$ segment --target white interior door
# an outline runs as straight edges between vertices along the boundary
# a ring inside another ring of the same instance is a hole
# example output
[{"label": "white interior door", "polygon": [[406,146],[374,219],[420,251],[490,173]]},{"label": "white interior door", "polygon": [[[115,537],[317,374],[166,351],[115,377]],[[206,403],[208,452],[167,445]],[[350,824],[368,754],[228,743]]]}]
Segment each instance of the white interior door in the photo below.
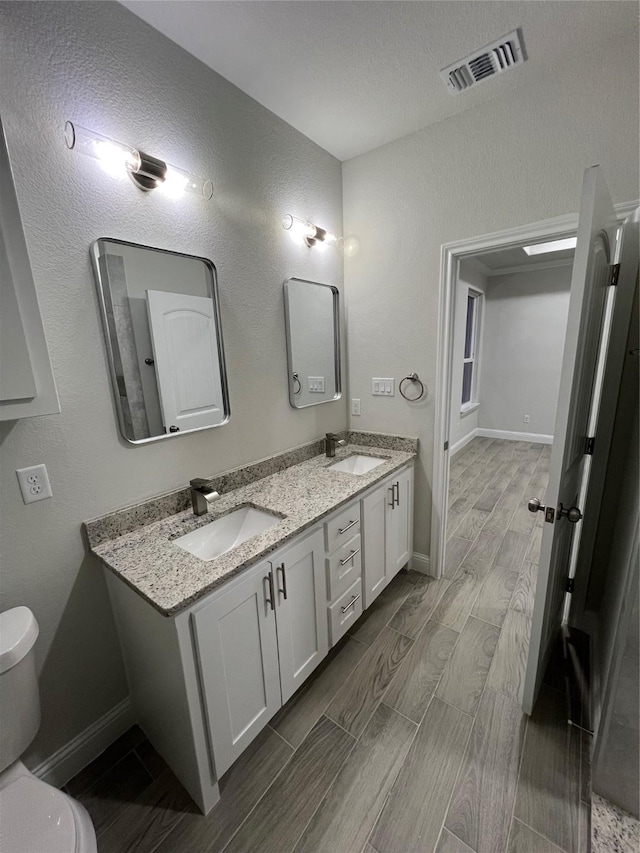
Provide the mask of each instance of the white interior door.
[{"label": "white interior door", "polygon": [[586,494],[588,471],[585,453],[594,387],[594,381],[603,330],[603,322],[607,291],[611,278],[617,223],[609,193],[598,166],[585,170],[573,268],[569,311],[546,500],[539,496],[545,516],[530,644],[523,695],[523,711],[532,713],[553,641],[562,622],[567,579],[578,552],[581,522],[572,523],[565,512],[574,506],[582,509],[579,499]]},{"label": "white interior door", "polygon": [[146,290],[149,321],[160,400],[165,430],[171,432],[196,429],[221,423],[225,420],[213,299],[162,291]]}]

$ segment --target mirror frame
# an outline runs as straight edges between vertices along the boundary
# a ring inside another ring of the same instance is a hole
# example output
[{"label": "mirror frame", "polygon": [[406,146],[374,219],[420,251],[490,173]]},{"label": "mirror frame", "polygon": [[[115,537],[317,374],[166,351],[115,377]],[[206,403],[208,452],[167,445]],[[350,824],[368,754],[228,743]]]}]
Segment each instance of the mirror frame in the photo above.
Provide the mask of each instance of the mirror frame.
[{"label": "mirror frame", "polygon": [[[339,300],[340,296],[339,289],[333,285],[293,277],[286,280],[283,284],[285,315],[289,400],[291,407],[295,409],[302,409],[332,402],[340,399],[342,395],[341,378],[340,324]],[[290,309],[288,287],[292,282],[296,283],[311,284],[327,288],[333,293],[334,347],[334,373],[336,393],[331,398],[296,406],[294,390],[295,381],[293,377],[293,358],[291,342]]]},{"label": "mirror frame", "polygon": [[[212,261],[207,258],[141,244],[109,237],[100,237],[91,244],[90,255],[95,279],[109,370],[113,398],[117,414],[121,437],[130,445],[139,446],[163,440],[176,438],[223,426],[229,422],[231,415],[228,387],[228,380],[224,349],[216,268]],[[211,276],[210,295],[214,305],[214,312],[218,359],[221,377],[222,400],[225,417],[220,423],[179,432],[163,434],[135,440],[126,435],[124,415],[120,401],[118,381],[115,369],[114,348],[109,328],[104,289],[99,266],[100,253],[99,246],[100,242],[107,242],[128,247],[146,249],[164,254],[201,261],[208,269]]]}]

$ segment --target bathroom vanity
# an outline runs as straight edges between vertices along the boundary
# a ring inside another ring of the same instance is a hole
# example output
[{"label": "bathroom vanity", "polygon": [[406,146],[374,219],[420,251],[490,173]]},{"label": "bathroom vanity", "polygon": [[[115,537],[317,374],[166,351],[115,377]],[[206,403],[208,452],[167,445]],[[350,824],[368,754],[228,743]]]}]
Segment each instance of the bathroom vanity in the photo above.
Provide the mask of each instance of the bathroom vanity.
[{"label": "bathroom vanity", "polygon": [[[296,690],[411,557],[414,452],[352,445],[339,449],[334,460],[319,455],[226,493],[210,513],[197,519],[189,508],[97,544],[114,523],[108,519],[86,523],[91,546],[108,569],[106,577],[118,627],[136,719],[205,814],[218,800],[217,781]],[[239,544],[215,556],[215,531],[220,529],[219,542],[232,535]],[[251,536],[255,523],[267,529]]]}]

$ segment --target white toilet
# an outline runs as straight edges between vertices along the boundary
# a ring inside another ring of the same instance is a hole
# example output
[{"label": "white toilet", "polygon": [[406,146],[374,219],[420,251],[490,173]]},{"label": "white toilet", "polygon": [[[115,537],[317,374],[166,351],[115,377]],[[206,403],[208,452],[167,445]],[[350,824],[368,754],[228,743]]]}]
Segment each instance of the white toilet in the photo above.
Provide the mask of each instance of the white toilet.
[{"label": "white toilet", "polygon": [[5,853],[97,853],[95,832],[88,813],[81,804],[59,790],[36,778],[19,759],[36,735],[40,722],[40,704],[34,660],[34,648],[38,633],[38,624],[32,612],[26,607],[17,607],[0,614],[0,852]]}]

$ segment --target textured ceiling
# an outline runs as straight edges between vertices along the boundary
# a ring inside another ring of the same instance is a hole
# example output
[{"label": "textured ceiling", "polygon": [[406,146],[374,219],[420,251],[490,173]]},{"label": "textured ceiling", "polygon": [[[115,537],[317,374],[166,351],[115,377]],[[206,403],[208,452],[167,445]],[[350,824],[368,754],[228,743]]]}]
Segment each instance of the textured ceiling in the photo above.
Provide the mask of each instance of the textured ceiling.
[{"label": "textured ceiling", "polygon": [[[616,40],[637,28],[637,3],[626,0],[525,0],[498,0],[419,0],[410,3],[403,0],[336,0],[332,2],[313,0],[219,0],[214,2],[203,0],[125,0],[124,5],[339,159],[348,159],[544,76],[551,85],[562,86],[562,75],[553,80],[553,72],[581,55],[586,62],[606,61],[606,49],[615,49]],[[521,26],[528,62],[455,97],[449,94],[439,76],[439,70]]]}]

